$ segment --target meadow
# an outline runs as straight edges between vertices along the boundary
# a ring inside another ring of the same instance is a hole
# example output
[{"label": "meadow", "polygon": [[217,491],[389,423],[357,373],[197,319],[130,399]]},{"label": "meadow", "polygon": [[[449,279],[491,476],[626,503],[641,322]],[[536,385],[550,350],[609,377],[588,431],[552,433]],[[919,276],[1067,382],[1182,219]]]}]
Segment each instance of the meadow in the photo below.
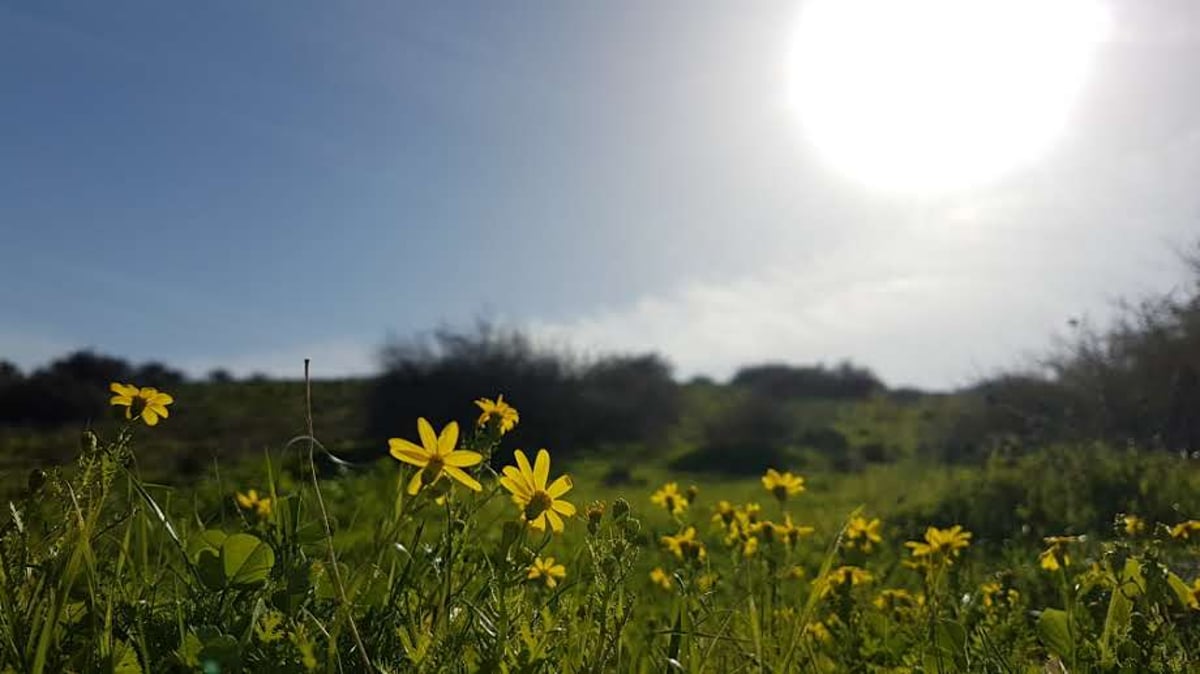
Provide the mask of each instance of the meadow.
[{"label": "meadow", "polygon": [[[1200,474],[1189,457],[1103,445],[1049,446],[968,465],[929,461],[908,445],[931,416],[927,406],[896,406],[877,398],[851,404],[811,403],[807,414],[831,417],[867,447],[881,434],[899,438],[896,459],[846,467],[811,458],[741,476],[681,470],[673,453],[570,454],[510,440],[534,410],[489,390],[461,400],[454,419],[400,419],[385,446],[370,448],[325,432],[352,427],[353,389],[291,385],[283,414],[244,405],[234,434],[279,433],[256,449],[199,466],[192,480],[171,479],[175,464],[162,458],[186,448],[170,428],[206,423],[185,413],[200,408],[188,395],[222,398],[269,384],[190,385],[170,394],[132,382],[112,382],[109,414],[81,434],[30,434],[25,441],[57,448],[56,464],[8,469],[10,499],[0,544],[0,672],[443,672],[1188,672],[1200,669]],[[713,414],[712,393],[699,391],[686,401],[691,415]]]}]

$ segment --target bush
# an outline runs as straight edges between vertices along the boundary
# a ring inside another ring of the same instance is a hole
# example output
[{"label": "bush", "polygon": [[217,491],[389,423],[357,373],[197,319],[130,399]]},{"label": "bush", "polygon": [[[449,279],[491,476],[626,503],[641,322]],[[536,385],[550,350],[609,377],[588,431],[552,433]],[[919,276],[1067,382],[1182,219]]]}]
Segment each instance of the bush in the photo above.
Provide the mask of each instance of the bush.
[{"label": "bush", "polygon": [[762,396],[774,398],[801,398],[846,399],[862,398],[887,389],[869,369],[856,367],[848,361],[829,369],[822,365],[798,367],[781,364],[767,364],[740,368],[730,383]]},{"label": "bush", "polygon": [[370,397],[369,432],[381,441],[388,437],[412,432],[413,418],[424,415],[436,424],[452,420],[473,421],[477,411],[463,403],[482,395],[502,395],[521,411],[521,421],[510,437],[517,447],[551,447],[564,456],[610,444],[638,444],[653,446],[660,444],[679,414],[678,387],[670,377],[670,366],[657,355],[608,356],[585,362],[564,351],[535,346],[529,338],[516,331],[503,331],[481,323],[472,334],[442,329],[428,339],[394,343],[383,350],[384,373],[375,380]]},{"label": "bush", "polygon": [[1200,464],[1196,460],[1150,452],[1118,451],[1104,445],[1062,445],[1014,458],[998,453],[990,458],[983,469],[957,482],[953,488],[928,500],[911,504],[897,519],[910,522],[915,531],[925,521],[961,523],[982,538],[997,543],[1023,530],[1031,539],[1066,533],[1110,534],[1115,517],[1124,513],[1136,514],[1149,521],[1173,523],[1200,510]]}]

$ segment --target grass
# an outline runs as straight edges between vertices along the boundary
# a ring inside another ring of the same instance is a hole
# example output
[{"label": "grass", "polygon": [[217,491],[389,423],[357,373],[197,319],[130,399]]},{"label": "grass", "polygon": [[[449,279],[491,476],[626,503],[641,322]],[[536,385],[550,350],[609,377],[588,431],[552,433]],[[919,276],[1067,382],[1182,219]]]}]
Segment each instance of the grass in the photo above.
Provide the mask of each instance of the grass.
[{"label": "grass", "polygon": [[[73,463],[16,486],[0,536],[0,672],[374,672],[435,671],[578,672],[1187,672],[1200,667],[1200,596],[1195,466],[1185,460],[1105,452],[1068,460],[1049,450],[1018,462],[981,468],[932,466],[911,458],[850,473],[807,471],[804,492],[776,501],[758,477],[726,479],[670,472],[668,454],[631,467],[625,485],[605,486],[615,463],[597,455],[551,462],[550,480],[567,470],[575,485],[564,497],[579,509],[559,535],[533,529],[523,520],[538,514],[516,506],[486,461],[470,470],[483,486],[477,493],[443,477],[413,496],[404,490],[415,469],[388,458],[348,470],[312,460],[306,426],[354,427],[355,385],[343,387],[333,412],[306,420],[302,397],[298,424],[267,421],[255,430],[256,404],[293,408],[292,387],[256,389],[227,431],[255,438],[229,462],[204,463],[205,480],[169,484],[148,478],[184,436],[215,417],[186,418],[189,393],[218,396],[220,389],[181,389],[172,416],[156,427],[103,421],[94,435],[42,436],[38,442],[70,444]],[[513,449],[495,426],[464,428],[458,446],[510,465]],[[1012,534],[949,535],[953,525],[993,521],[956,505],[965,490],[968,504],[1012,524]],[[670,481],[695,490],[686,507],[673,514],[651,501],[652,492]],[[1070,509],[1075,519],[1047,519],[1061,493],[1105,502]],[[1148,517],[1140,529],[1113,520],[1114,507]],[[234,497],[252,489],[269,503],[255,507]],[[881,518],[878,542],[859,534],[873,518]],[[1084,534],[1047,547],[1039,537],[1058,533]],[[721,500],[738,506],[728,520],[713,517]],[[553,583],[529,570],[562,565]],[[789,539],[787,521],[813,529]],[[1019,531],[1030,524],[1081,529]]]}]

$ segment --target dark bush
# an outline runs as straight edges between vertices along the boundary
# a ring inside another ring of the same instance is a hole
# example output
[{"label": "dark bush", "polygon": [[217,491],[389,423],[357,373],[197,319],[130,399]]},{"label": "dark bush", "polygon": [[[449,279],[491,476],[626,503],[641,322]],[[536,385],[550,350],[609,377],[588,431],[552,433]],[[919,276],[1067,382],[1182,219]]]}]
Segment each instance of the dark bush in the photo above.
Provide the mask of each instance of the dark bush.
[{"label": "dark bush", "polygon": [[109,384],[114,381],[127,381],[134,370],[125,361],[84,350],[73,353],[0,390],[0,423],[43,428],[57,427],[70,424],[79,424],[95,418],[104,413],[110,396]]},{"label": "dark bush", "polygon": [[767,468],[783,468],[791,463],[786,452],[778,446],[761,445],[750,442],[709,444],[681,456],[670,462],[669,467],[673,470],[698,473],[705,473],[728,476],[749,476],[762,474]]},{"label": "dark bush", "polygon": [[110,396],[109,386],[113,381],[168,388],[183,383],[183,374],[158,363],[148,363],[136,368],[124,360],[95,353],[89,350],[81,350],[59,359],[23,378],[17,372],[0,373],[0,424],[44,428],[51,428],[82,424],[106,414]]},{"label": "dark bush", "polygon": [[731,380],[731,384],[764,396],[776,398],[802,398],[847,399],[864,398],[872,394],[885,390],[885,386],[870,370],[856,367],[849,362],[843,362],[833,368],[827,368],[823,365],[799,367],[782,364],[766,364],[741,368]]},{"label": "dark bush", "polygon": [[568,455],[612,444],[658,444],[679,415],[679,395],[668,365],[656,355],[611,356],[585,362],[564,351],[539,347],[520,332],[499,330],[481,323],[472,334],[442,329],[427,339],[393,343],[383,350],[384,373],[375,380],[370,398],[369,431],[379,440],[398,435],[415,435],[415,419],[422,415],[438,426],[452,420],[473,422],[478,412],[471,403],[474,399],[501,394],[521,412],[521,422],[508,438],[508,445],[530,449],[548,447],[558,455]]}]

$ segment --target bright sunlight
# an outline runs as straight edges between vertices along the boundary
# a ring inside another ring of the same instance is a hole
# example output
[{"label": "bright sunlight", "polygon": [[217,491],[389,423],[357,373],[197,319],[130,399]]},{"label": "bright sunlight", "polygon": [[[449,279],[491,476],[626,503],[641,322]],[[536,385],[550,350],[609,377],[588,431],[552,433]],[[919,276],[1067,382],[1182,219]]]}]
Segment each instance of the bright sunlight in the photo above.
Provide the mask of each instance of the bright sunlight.
[{"label": "bright sunlight", "polygon": [[1072,105],[1083,86],[1091,59],[1109,24],[1107,11],[1091,0],[913,0],[901,3],[888,0],[812,0],[803,8],[792,63],[792,98],[808,138],[837,169],[857,180],[888,190],[924,192],[961,188],[990,181],[1044,153],[1066,124]]}]

